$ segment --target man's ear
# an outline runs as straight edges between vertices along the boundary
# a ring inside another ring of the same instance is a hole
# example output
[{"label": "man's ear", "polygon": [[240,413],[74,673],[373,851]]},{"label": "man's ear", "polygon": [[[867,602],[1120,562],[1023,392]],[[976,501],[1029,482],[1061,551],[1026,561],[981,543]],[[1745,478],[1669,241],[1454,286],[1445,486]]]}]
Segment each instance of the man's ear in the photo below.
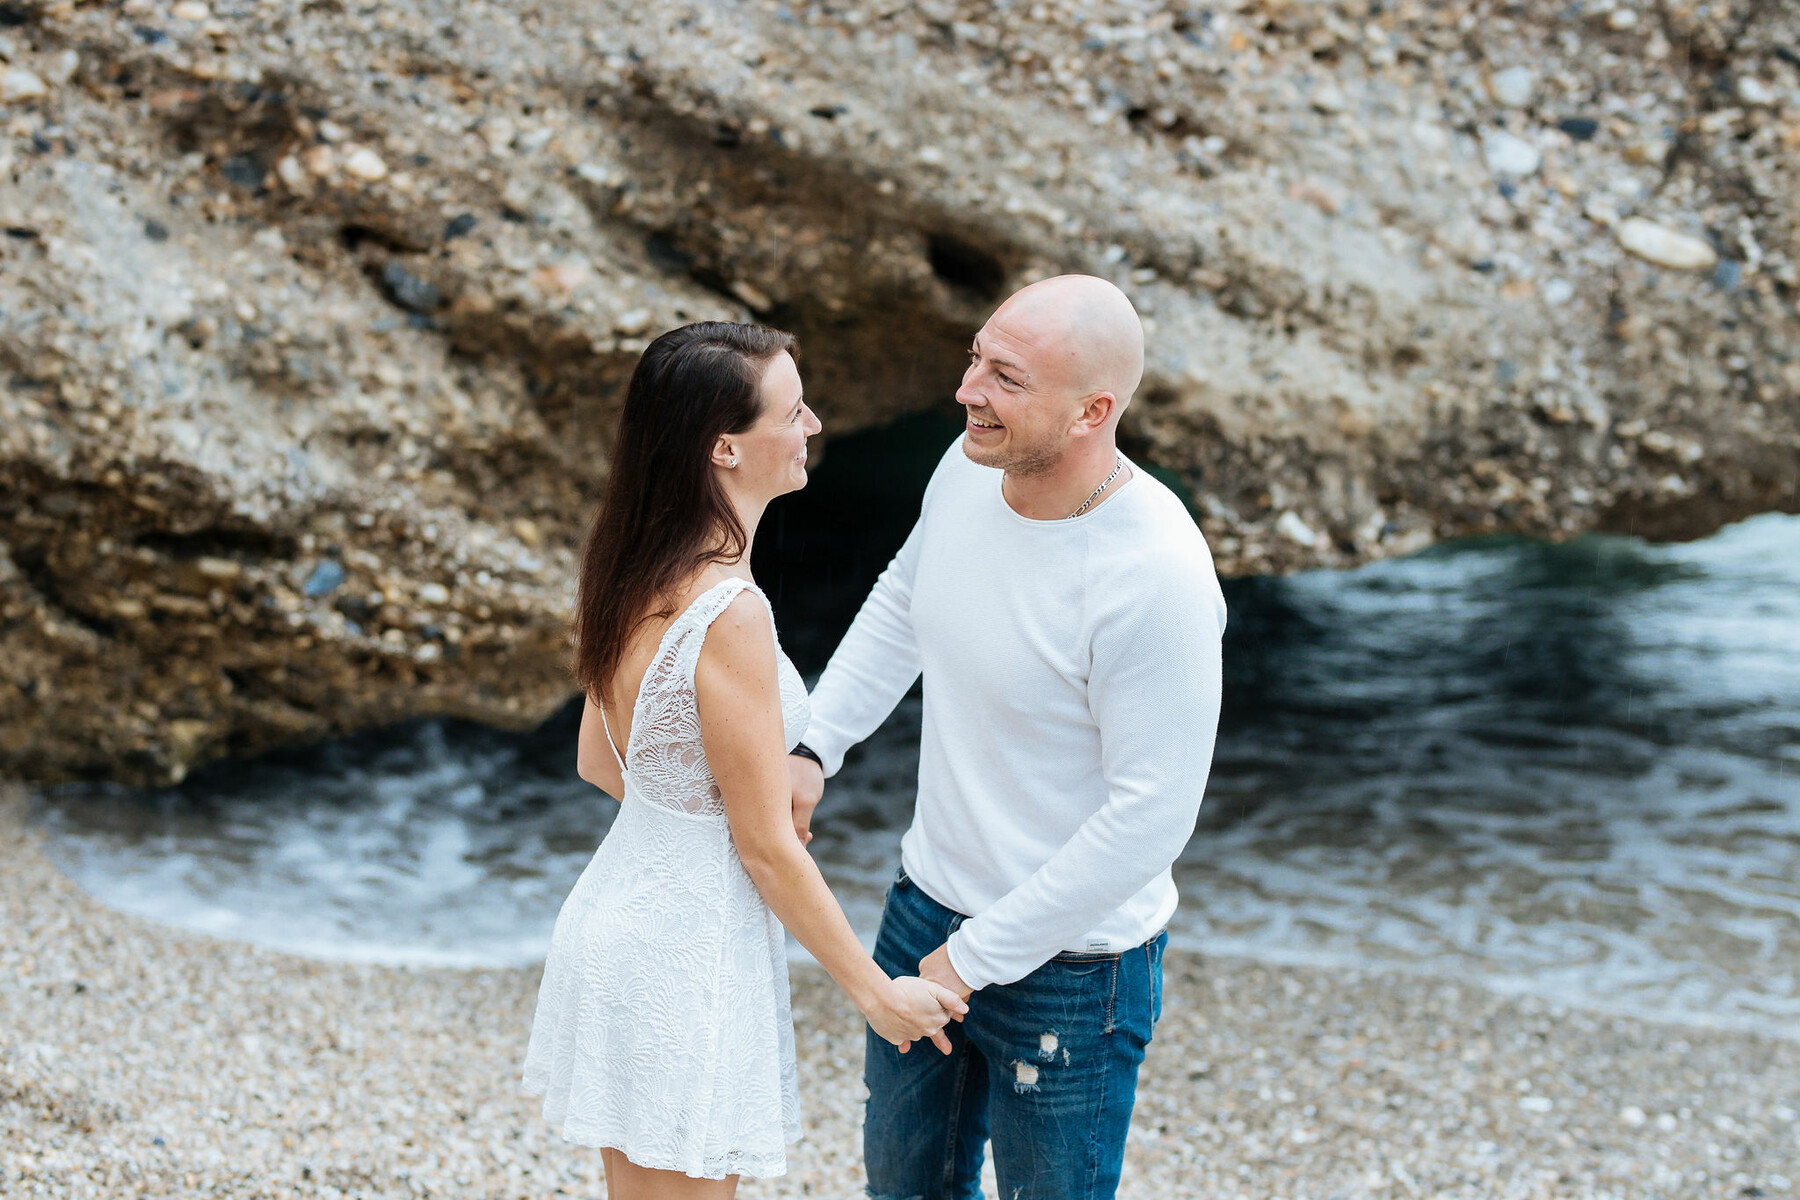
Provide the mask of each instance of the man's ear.
[{"label": "man's ear", "polygon": [[1072,435],[1085,436],[1104,428],[1119,406],[1116,397],[1111,391],[1102,391],[1090,394],[1069,430]]}]

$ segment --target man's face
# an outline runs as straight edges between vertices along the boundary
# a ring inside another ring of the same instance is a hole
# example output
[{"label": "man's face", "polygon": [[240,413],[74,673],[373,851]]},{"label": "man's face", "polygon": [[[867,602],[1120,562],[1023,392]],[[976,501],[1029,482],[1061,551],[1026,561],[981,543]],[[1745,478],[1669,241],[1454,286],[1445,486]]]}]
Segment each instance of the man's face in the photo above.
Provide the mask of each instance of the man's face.
[{"label": "man's face", "polygon": [[1082,407],[1069,378],[1072,373],[1068,352],[1036,322],[1001,308],[977,334],[970,348],[970,362],[955,398],[966,410],[964,452],[973,462],[1021,475],[1033,475],[1052,469],[1064,453],[1072,426]]}]

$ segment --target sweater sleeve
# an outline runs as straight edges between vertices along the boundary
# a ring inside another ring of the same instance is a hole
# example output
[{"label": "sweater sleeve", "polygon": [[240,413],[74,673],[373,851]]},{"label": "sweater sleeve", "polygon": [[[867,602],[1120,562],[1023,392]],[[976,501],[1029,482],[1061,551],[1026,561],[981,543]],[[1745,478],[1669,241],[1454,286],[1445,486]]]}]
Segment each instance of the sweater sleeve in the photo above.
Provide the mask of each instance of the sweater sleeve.
[{"label": "sweater sleeve", "polygon": [[964,922],[947,942],[951,965],[971,988],[1017,981],[1080,939],[1171,866],[1191,837],[1210,768],[1221,702],[1221,644],[1225,613],[1210,564],[1167,572],[1165,579],[1114,583],[1115,603],[1094,628],[1087,700],[1101,740],[1101,771],[1108,791],[1104,802],[1035,873],[980,914]]},{"label": "sweater sleeve", "polygon": [[920,517],[903,545],[879,578],[811,693],[812,718],[802,741],[820,755],[827,778],[837,773],[849,748],[865,739],[879,727],[919,677],[922,666],[911,617],[913,587],[926,521],[945,474],[964,463],[960,435],[940,460],[923,497]]}]

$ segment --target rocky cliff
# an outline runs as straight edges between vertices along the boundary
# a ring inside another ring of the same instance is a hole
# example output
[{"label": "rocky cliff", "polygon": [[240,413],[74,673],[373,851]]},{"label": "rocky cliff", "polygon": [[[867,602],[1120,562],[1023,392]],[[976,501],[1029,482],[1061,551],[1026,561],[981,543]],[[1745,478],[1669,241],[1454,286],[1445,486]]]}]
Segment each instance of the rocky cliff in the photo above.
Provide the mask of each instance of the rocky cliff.
[{"label": "rocky cliff", "polygon": [[1351,563],[1486,529],[1557,537],[1596,527],[1683,538],[1756,510],[1800,507],[1800,14],[1777,0],[1322,2],[617,3],[282,0],[7,1],[0,21],[0,771],[171,780],[205,759],[433,711],[524,725],[560,703],[574,545],[605,466],[619,388],[648,335],[693,318],[762,319],[800,334],[810,394],[836,433],[948,399],[971,331],[1014,285],[1059,269],[1104,273],[1128,288],[1151,329],[1151,370],[1129,418],[1130,448],[1185,478],[1223,569],[1243,573]]}]

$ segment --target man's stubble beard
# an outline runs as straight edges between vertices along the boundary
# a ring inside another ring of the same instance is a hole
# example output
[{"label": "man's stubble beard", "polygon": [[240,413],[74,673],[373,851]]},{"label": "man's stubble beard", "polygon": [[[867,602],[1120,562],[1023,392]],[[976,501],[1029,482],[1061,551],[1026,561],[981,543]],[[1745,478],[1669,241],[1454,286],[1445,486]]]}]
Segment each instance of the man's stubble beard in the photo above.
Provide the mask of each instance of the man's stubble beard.
[{"label": "man's stubble beard", "polygon": [[1061,462],[1065,452],[1061,447],[1036,447],[1020,448],[1006,454],[977,456],[969,439],[965,436],[963,447],[965,456],[979,465],[997,469],[1017,478],[1033,478],[1052,472]]}]

